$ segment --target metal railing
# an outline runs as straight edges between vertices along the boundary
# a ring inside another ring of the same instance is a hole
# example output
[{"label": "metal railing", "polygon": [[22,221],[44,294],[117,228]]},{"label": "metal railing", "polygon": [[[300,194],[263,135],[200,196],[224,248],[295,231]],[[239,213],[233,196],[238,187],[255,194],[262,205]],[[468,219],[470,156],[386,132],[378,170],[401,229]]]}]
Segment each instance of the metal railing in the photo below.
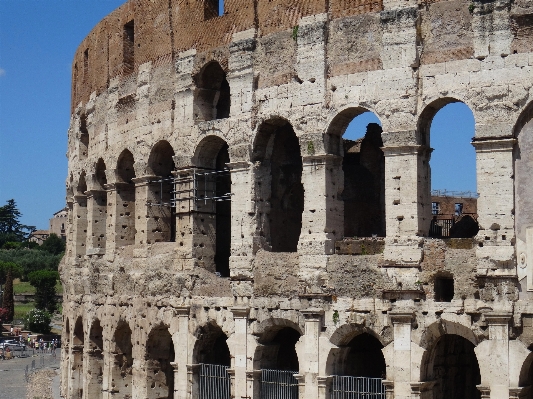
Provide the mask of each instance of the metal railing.
[{"label": "metal railing", "polygon": [[230,379],[227,366],[208,364],[200,364],[199,394],[199,399],[230,399]]},{"label": "metal railing", "polygon": [[261,372],[261,399],[298,399],[298,382],[294,376],[298,372],[289,371],[262,369]]},{"label": "metal railing", "polygon": [[344,376],[338,376],[334,375],[332,382],[332,399],[385,399],[385,387],[382,382],[381,378],[358,377]]}]

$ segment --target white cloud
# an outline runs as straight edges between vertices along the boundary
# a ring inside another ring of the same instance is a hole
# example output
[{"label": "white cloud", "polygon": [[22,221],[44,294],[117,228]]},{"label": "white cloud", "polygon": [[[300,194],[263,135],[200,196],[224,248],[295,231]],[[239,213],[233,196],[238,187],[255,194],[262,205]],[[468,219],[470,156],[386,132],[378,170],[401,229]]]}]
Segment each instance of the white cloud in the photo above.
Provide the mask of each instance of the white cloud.
[{"label": "white cloud", "polygon": [[0,68],[0,77],[4,76],[6,73],[6,71],[2,68]]}]

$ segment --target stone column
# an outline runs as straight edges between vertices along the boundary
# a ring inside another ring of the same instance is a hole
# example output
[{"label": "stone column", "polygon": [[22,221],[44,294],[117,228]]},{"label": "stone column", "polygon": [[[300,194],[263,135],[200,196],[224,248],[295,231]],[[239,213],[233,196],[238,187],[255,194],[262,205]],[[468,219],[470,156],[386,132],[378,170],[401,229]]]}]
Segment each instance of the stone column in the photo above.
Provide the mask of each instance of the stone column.
[{"label": "stone column", "polygon": [[[344,205],[340,197],[343,191],[344,181],[342,167],[342,157],[328,154],[320,155],[303,155],[303,163],[302,182],[304,189],[304,208],[302,216],[302,227],[298,245],[298,253],[300,254],[301,264],[313,269],[313,265],[325,267],[327,256],[335,253],[335,241],[343,238],[344,228]],[[313,153],[316,146],[316,138],[308,135],[300,138],[301,152]],[[317,270],[310,271],[316,273]]]},{"label": "stone column", "polygon": [[135,226],[137,232],[135,238],[136,245],[140,246],[157,242],[165,242],[170,241],[171,235],[170,226],[172,225],[171,221],[170,192],[169,183],[160,184],[161,177],[152,175],[147,175],[133,179],[136,187],[136,214],[137,216]]},{"label": "stone column", "polygon": [[178,270],[192,270],[195,264],[193,244],[193,229],[194,225],[193,218],[193,213],[195,209],[193,183],[193,166],[186,166],[183,157],[175,156],[174,161],[179,170],[172,172],[175,179],[175,183],[174,187],[176,202],[176,250],[177,254],[175,262]]},{"label": "stone column", "polygon": [[486,321],[488,325],[489,335],[489,340],[484,341],[477,346],[474,350],[480,367],[481,377],[481,386],[486,387],[490,394],[490,399],[509,399],[509,371],[511,359],[509,359],[509,322],[512,316],[511,313],[495,313],[489,313],[484,315]]},{"label": "stone column", "polygon": [[303,349],[303,358],[300,364],[300,374],[302,375],[300,397],[307,399],[318,399],[319,395],[318,377],[319,369],[319,337],[323,321],[323,309],[315,308],[310,308],[301,311],[305,318],[305,333],[303,337],[304,342]]},{"label": "stone column", "polygon": [[260,399],[261,376],[261,370],[253,370],[251,371],[247,371],[246,374],[247,391],[249,394],[249,399]]},{"label": "stone column", "polygon": [[175,312],[178,318],[178,329],[177,336],[174,341],[175,350],[174,377],[174,399],[187,399],[191,397],[187,395],[190,391],[189,379],[188,375],[189,371],[187,365],[189,357],[188,349],[189,335],[188,323],[190,310],[189,306],[175,307]]},{"label": "stone column", "polygon": [[179,364],[176,362],[170,362],[170,364],[173,370],[174,390],[172,393],[172,398],[177,399],[175,398],[179,398],[179,389],[176,388],[176,385],[179,378],[179,372],[178,374],[179,368]]},{"label": "stone column", "polygon": [[331,395],[330,394],[331,385],[332,381],[332,377],[330,376],[319,376],[318,378],[317,376],[318,392],[318,399],[329,399]]},{"label": "stone column", "polygon": [[531,387],[515,387],[509,389],[509,399],[523,399],[527,397]]},{"label": "stone column", "polygon": [[108,203],[107,226],[106,234],[107,238],[106,245],[107,253],[111,253],[114,249],[122,246],[135,244],[135,190],[130,183],[116,182],[105,185],[108,192]]},{"label": "stone column", "polygon": [[73,247],[73,254],[76,259],[81,259],[86,253],[87,222],[87,196],[79,194],[74,196],[73,217],[73,235],[75,240],[75,244]]},{"label": "stone column", "polygon": [[429,170],[426,164],[429,160],[430,149],[426,146],[418,145],[403,145],[401,146],[386,146],[382,148],[385,158],[385,203],[386,225],[386,243],[384,255],[384,263],[391,265],[418,265],[422,258],[422,251],[419,245],[423,237],[428,235],[431,215],[430,198],[430,183]]},{"label": "stone column", "polygon": [[297,381],[298,385],[298,398],[301,399],[306,399],[306,387],[305,376],[301,374],[295,374],[294,377]]},{"label": "stone column", "polygon": [[394,381],[394,397],[399,398],[408,398],[412,396],[411,385],[411,325],[414,316],[412,312],[392,312],[389,313],[393,328],[393,364],[391,368],[392,373],[392,381]]},{"label": "stone column", "polygon": [[382,383],[385,387],[385,399],[394,399],[394,382],[392,381],[387,380],[383,380]]},{"label": "stone column", "polygon": [[249,308],[245,307],[233,307],[231,309],[234,319],[235,331],[230,343],[233,348],[233,368],[234,374],[233,393],[233,397],[238,398],[243,398],[248,396],[247,391],[247,380],[246,376],[247,362],[247,350],[248,330],[247,332],[248,322]]},{"label": "stone column", "polygon": [[514,185],[513,150],[516,140],[509,138],[500,140],[488,139],[477,139],[472,143],[476,150],[477,184],[479,196],[477,204],[478,221],[480,228],[477,238],[480,244],[476,249],[476,253],[478,260],[478,271],[487,271],[494,268],[515,268],[514,261],[515,247],[511,244],[515,238],[514,231]]},{"label": "stone column", "polygon": [[[226,164],[231,172],[231,189],[232,193],[231,202],[231,242],[230,273],[231,277],[235,277],[249,279],[253,278],[251,267],[255,254],[260,246],[257,241],[256,232],[255,208],[252,200],[253,196],[253,177],[250,162],[243,160],[231,162]],[[236,153],[240,148],[243,153],[249,153],[249,146],[238,146],[237,149],[230,148],[230,158],[234,159],[238,157]]]},{"label": "stone column", "polygon": [[86,242],[87,248],[86,255],[101,255],[105,254],[106,244],[106,231],[107,209],[107,192],[104,190],[98,190],[96,189],[87,191],[87,218],[88,222],[87,231],[87,238]]}]

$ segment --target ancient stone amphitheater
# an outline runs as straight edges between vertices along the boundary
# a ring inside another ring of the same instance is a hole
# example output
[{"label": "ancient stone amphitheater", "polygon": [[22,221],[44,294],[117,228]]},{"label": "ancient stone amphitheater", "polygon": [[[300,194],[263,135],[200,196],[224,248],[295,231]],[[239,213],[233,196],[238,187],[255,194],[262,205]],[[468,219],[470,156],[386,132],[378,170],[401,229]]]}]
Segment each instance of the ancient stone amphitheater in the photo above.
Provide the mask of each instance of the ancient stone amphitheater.
[{"label": "ancient stone amphitheater", "polygon": [[[533,398],[533,231],[533,1],[525,0],[226,0],[221,13],[217,0],[131,0],[102,20],[79,46],[74,59],[68,158],[67,198],[69,213],[67,253],[60,268],[65,291],[61,390],[66,398],[293,399]],[[456,238],[429,236],[436,222],[432,215],[430,156],[431,120],[440,109],[453,101],[465,103],[474,114],[477,187],[476,231]],[[382,125],[370,124],[357,142],[341,138],[351,120],[367,110],[376,114]]]}]

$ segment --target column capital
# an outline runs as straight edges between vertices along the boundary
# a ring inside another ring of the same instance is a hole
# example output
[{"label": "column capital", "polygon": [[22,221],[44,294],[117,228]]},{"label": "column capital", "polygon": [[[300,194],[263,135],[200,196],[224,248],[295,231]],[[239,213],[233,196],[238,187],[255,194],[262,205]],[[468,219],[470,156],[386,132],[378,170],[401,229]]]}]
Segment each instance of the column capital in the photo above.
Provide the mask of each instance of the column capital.
[{"label": "column capital", "polygon": [[299,312],[305,317],[306,321],[320,321],[322,317],[324,314],[324,310],[319,308],[306,308],[308,309],[303,309]]},{"label": "column capital", "polygon": [[389,312],[389,316],[392,323],[395,324],[411,324],[415,317],[415,316],[414,312],[407,312],[391,311],[393,312]]},{"label": "column capital", "polygon": [[247,318],[249,314],[250,310],[250,308],[248,307],[243,307],[235,306],[230,309],[233,314],[234,318]]},{"label": "column capital", "polygon": [[109,183],[104,186],[104,188],[108,191],[113,191],[118,190],[122,188],[126,188],[130,186],[132,184],[130,183],[124,182],[120,182],[116,181],[118,182]]},{"label": "column capital", "polygon": [[178,306],[174,308],[175,313],[179,316],[188,316],[190,311],[190,306]]},{"label": "column capital", "polygon": [[423,145],[401,145],[397,146],[388,146],[380,147],[383,152],[385,157],[390,156],[418,155],[427,152],[432,152],[433,150],[429,146]]},{"label": "column capital", "polygon": [[247,161],[233,161],[235,162],[230,162],[226,163],[226,165],[231,171],[232,172],[236,172],[241,171],[248,170],[252,164],[251,162]]},{"label": "column capital", "polygon": [[85,193],[87,197],[92,197],[96,195],[102,194],[108,192],[104,189],[89,189],[91,190],[87,190]]},{"label": "column capital", "polygon": [[527,396],[531,388],[532,387],[528,386],[526,387],[513,387],[509,388],[509,398],[512,399],[516,399],[528,397]]},{"label": "column capital", "polygon": [[512,317],[512,313],[508,312],[493,312],[484,314],[485,321],[490,325],[503,325],[507,326]]},{"label": "column capital", "polygon": [[74,198],[75,202],[85,201],[87,199],[87,195],[83,194],[78,194],[74,195]]},{"label": "column capital", "polygon": [[482,385],[477,385],[476,387],[481,393],[481,399],[489,399],[490,397],[490,387]]},{"label": "column capital", "polygon": [[322,154],[304,155],[302,156],[302,160],[304,164],[308,164],[319,163],[324,164],[328,162],[342,162],[343,158],[342,156],[333,154],[324,153]]},{"label": "column capital", "polygon": [[160,177],[155,175],[145,175],[143,176],[132,178],[132,182],[137,186],[141,186],[145,185],[149,183],[160,179]]},{"label": "column capital", "polygon": [[179,367],[179,364],[176,362],[170,362],[171,367],[172,365],[173,371],[177,371]]},{"label": "column capital", "polygon": [[246,372],[246,376],[247,380],[260,380],[261,374],[261,370],[247,370]]},{"label": "column capital", "polygon": [[420,396],[420,393],[432,390],[437,381],[426,381],[422,382],[410,382],[412,394]]},{"label": "column capital", "polygon": [[317,376],[317,380],[319,388],[320,387],[327,387],[328,384],[332,381],[333,377],[334,376]]},{"label": "column capital", "polygon": [[474,147],[477,152],[483,152],[506,151],[513,151],[514,146],[517,142],[517,139],[512,137],[502,137],[500,138],[484,138],[474,139],[471,143]]},{"label": "column capital", "polygon": [[187,364],[186,366],[188,374],[189,373],[194,373],[198,372],[199,368],[200,368],[200,364]]}]

